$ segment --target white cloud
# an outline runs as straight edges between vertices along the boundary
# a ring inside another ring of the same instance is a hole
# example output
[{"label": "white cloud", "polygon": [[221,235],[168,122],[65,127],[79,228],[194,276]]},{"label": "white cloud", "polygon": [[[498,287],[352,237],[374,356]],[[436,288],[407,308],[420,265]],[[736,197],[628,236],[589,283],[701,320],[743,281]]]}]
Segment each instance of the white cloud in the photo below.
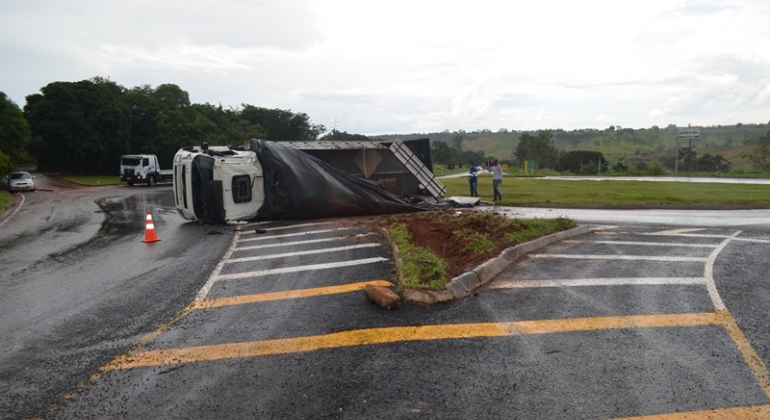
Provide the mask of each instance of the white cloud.
[{"label": "white cloud", "polygon": [[770,111],[767,75],[770,71],[770,4],[762,0],[701,1],[653,0],[642,2],[544,0],[537,2],[402,0],[374,3],[349,0],[264,0],[76,1],[30,0],[6,4],[0,19],[0,54],[5,58],[0,70],[0,89],[18,103],[50,82],[104,76],[128,87],[175,83],[190,93],[191,100],[235,106],[246,103],[307,113],[314,122],[338,121],[340,130],[358,133],[403,133],[465,129],[591,128],[597,124],[643,127],[673,123],[684,125],[766,122]]},{"label": "white cloud", "polygon": [[770,105],[770,84],[767,80],[763,80],[763,83],[765,83],[765,87],[759,93],[756,98],[755,104],[759,106],[766,105]]}]

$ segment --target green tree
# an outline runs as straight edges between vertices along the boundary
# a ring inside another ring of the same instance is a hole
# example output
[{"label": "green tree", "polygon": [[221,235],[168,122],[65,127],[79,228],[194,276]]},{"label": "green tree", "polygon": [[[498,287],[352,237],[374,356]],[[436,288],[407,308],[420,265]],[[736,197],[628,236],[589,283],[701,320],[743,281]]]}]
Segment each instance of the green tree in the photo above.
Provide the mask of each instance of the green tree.
[{"label": "green tree", "polygon": [[685,148],[687,147],[682,147],[679,149],[678,156],[679,161],[681,164],[680,169],[690,172],[695,169],[695,163],[697,159],[697,154],[695,149]]},{"label": "green tree", "polygon": [[150,85],[144,85],[130,89],[126,92],[123,99],[128,106],[131,112],[130,145],[130,153],[149,153],[154,143],[158,137],[158,127],[157,120],[158,114],[163,108],[163,106],[155,95],[154,90]]},{"label": "green tree", "polygon": [[441,141],[434,141],[431,145],[431,156],[433,161],[440,164],[446,164],[455,163],[456,158],[453,161],[449,145],[445,142]]},{"label": "green tree", "polygon": [[600,171],[597,166],[597,162],[601,162],[601,172],[606,172],[608,169],[608,163],[601,152],[580,150],[567,152],[560,157],[555,167],[556,171],[564,172],[568,171],[576,174],[585,172],[589,162],[593,162],[593,172],[588,171],[592,174],[596,174]]},{"label": "green tree", "polygon": [[77,82],[53,82],[42,88],[41,93],[27,96],[27,103],[24,108],[24,114],[31,127],[32,135],[39,138],[31,148],[41,170],[64,171],[73,173],[100,174],[113,172],[120,155],[129,151],[131,112],[121,97],[122,88],[113,82],[99,78]]},{"label": "green tree", "polygon": [[487,160],[484,151],[473,151],[467,150],[459,153],[459,160],[465,164],[469,164],[472,160],[476,166],[484,166]]},{"label": "green tree", "polygon": [[317,139],[319,135],[326,131],[323,125],[311,123],[308,115],[304,113],[293,113],[289,110],[271,109],[245,104],[242,104],[243,108],[240,113],[240,119],[247,122],[249,126],[260,127],[264,131],[264,140],[285,141],[313,141]]},{"label": "green tree", "polygon": [[10,172],[18,165],[22,163],[28,163],[31,159],[26,150],[28,146],[31,136],[31,130],[21,110],[4,92],[0,91],[0,176]]},{"label": "green tree", "polygon": [[188,92],[185,91],[175,84],[160,84],[153,92],[153,97],[162,104],[164,110],[173,110],[185,108],[191,105]]},{"label": "green tree", "polygon": [[457,152],[461,152],[462,150],[463,136],[461,135],[457,135],[453,137],[452,142],[452,146]]},{"label": "green tree", "polygon": [[127,90],[123,97],[131,111],[131,152],[156,154],[164,167],[170,167],[174,155],[179,148],[206,142],[212,145],[237,145],[246,141],[241,132],[233,127],[237,126],[237,117],[232,117],[220,107],[207,104],[190,104],[189,94],[178,86],[173,84],[163,84],[155,88],[145,85]]},{"label": "green tree", "polygon": [[731,168],[730,162],[726,160],[721,154],[713,155],[706,153],[696,160],[696,164],[697,170],[707,172],[729,172]]},{"label": "green tree", "polygon": [[359,134],[350,134],[344,131],[340,131],[335,128],[320,138],[319,140],[326,141],[372,141],[369,137]]},{"label": "green tree", "polygon": [[12,163],[10,158],[0,150],[0,176],[3,176],[11,172],[16,167]]},{"label": "green tree", "polygon": [[531,160],[535,161],[537,166],[541,168],[554,168],[558,161],[559,155],[558,149],[554,146],[553,133],[550,131],[540,131],[535,136],[525,133],[521,135],[519,143],[514,152],[519,162],[529,161]]}]

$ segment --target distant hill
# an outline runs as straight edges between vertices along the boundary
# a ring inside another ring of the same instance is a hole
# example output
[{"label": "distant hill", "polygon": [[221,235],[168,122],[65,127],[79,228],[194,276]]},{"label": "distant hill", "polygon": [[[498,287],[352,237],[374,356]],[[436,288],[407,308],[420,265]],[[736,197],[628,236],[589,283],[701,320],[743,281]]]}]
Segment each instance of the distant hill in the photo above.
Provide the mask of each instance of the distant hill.
[{"label": "distant hill", "polygon": [[[664,128],[633,129],[617,127],[610,127],[604,130],[588,129],[567,131],[559,129],[553,130],[555,146],[563,151],[584,150],[602,152],[607,160],[612,163],[622,159],[628,162],[640,160],[657,160],[660,156],[673,155],[679,130],[686,127],[669,126]],[[700,130],[700,140],[692,144],[698,156],[708,153],[713,155],[720,154],[731,162],[735,170],[749,169],[748,163],[739,158],[740,154],[749,150],[764,142],[770,143],[770,126],[766,124],[739,124],[733,125],[701,127],[693,126],[686,128]],[[463,150],[484,151],[486,156],[502,159],[513,159],[515,149],[521,135],[528,131],[501,131],[482,130],[474,132],[458,132],[424,133],[401,135],[380,135],[375,138],[391,141],[398,138],[403,140],[428,137],[432,141],[442,141],[452,145],[453,138],[458,135],[463,135]],[[680,144],[680,147],[688,147],[688,144]],[[527,132],[533,134],[540,130]]]}]

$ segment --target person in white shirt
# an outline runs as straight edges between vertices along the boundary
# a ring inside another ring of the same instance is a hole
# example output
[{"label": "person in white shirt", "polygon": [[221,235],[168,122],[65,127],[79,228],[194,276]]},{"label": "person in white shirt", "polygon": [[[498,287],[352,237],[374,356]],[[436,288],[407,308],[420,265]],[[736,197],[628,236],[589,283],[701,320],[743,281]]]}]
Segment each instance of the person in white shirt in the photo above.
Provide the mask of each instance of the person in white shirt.
[{"label": "person in white shirt", "polygon": [[498,190],[498,186],[502,183],[503,173],[502,168],[497,159],[495,157],[492,161],[493,183],[493,190],[494,196],[493,201],[502,200],[502,196]]}]

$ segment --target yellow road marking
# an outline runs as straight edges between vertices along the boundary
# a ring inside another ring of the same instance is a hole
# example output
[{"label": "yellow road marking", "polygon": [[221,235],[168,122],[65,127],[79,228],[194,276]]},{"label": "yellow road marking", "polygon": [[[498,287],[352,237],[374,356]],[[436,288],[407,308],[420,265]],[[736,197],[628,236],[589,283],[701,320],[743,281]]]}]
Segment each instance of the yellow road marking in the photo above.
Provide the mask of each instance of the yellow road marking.
[{"label": "yellow road marking", "polygon": [[114,370],[236,358],[252,357],[314,351],[324,349],[412,341],[469,338],[492,337],[612,329],[719,325],[719,320],[714,312],[689,314],[654,315],[588,318],[492,323],[474,323],[424,326],[391,327],[354,330],[323,335],[239,343],[234,343],[129,353],[119,357],[102,368],[103,372]]},{"label": "yellow road marking", "polygon": [[724,419],[745,420],[762,420],[770,418],[770,405],[764,405],[760,406],[736,407],[735,408],[721,409],[665,414],[624,418],[615,420],[692,420],[696,419],[701,420],[720,420]]},{"label": "yellow road marking", "polygon": [[365,289],[367,285],[375,285],[387,287],[392,287],[393,284],[384,280],[377,280],[373,281],[363,282],[334,286],[284,291],[259,294],[246,295],[206,300],[197,300],[192,302],[187,308],[193,310],[255,303],[278,300],[301,298],[346,293]]},{"label": "yellow road marking", "polygon": [[718,310],[717,315],[742,355],[752,373],[769,398],[770,398],[770,373],[765,365],[737,324],[730,312],[726,310]]}]

